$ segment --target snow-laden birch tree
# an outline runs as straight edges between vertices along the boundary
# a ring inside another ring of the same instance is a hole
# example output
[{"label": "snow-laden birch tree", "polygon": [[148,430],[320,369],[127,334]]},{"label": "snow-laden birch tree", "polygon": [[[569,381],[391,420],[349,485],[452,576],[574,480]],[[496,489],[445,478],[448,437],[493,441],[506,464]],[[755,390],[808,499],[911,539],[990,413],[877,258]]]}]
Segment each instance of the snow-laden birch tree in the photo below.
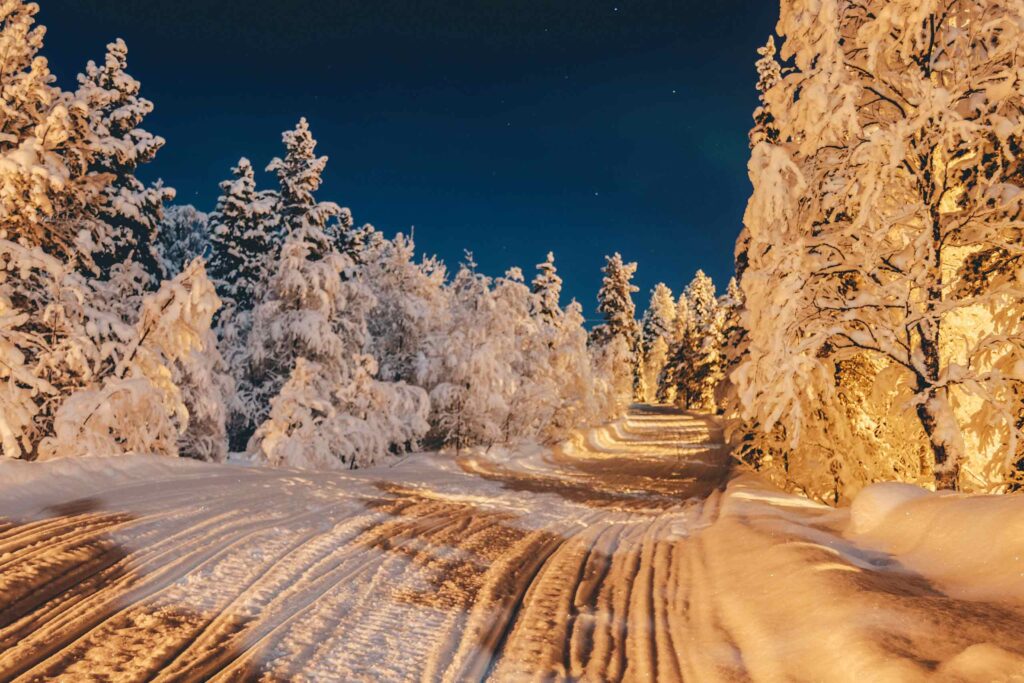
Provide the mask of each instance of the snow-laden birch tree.
[{"label": "snow-laden birch tree", "polygon": [[[1016,388],[1024,377],[1021,319],[1024,291],[1017,266],[1021,251],[1022,51],[1024,47],[1024,5],[1016,0],[907,0],[866,2],[786,0],[777,30],[785,37],[779,58],[791,65],[764,95],[778,133],[778,145],[766,137],[754,146],[749,169],[754,189],[745,217],[750,265],[742,280],[750,354],[735,373],[747,415],[767,430],[781,423],[795,444],[815,405],[806,399],[816,391],[827,403],[837,364],[861,354],[882,359],[887,369],[876,381],[909,386],[913,392],[912,406],[933,453],[936,485],[943,488],[957,487],[965,454],[961,415],[969,396],[976,405],[970,424],[987,444],[1003,444],[992,466],[1006,474],[1018,439]],[[969,310],[986,310],[991,324],[985,329],[964,329],[962,321]]]}]

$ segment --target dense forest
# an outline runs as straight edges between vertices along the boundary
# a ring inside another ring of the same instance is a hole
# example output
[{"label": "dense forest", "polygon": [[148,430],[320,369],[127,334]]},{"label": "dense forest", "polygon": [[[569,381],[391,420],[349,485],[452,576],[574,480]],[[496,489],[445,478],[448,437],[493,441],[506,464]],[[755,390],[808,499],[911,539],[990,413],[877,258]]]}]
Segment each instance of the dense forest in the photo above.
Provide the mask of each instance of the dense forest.
[{"label": "dense forest", "polygon": [[7,0],[0,7],[0,179],[0,436],[5,457],[33,460],[65,456],[146,452],[218,461],[232,454],[266,464],[317,468],[362,467],[413,450],[562,439],[574,429],[615,419],[633,400],[722,414],[736,459],[790,489],[836,504],[872,482],[894,480],[974,491],[1015,490],[1024,469],[1024,292],[1022,288],[1021,9],[1013,2],[839,3],[823,15],[805,0],[785,1],[776,33],[760,51],[749,174],[753,189],[737,244],[735,277],[721,293],[701,271],[678,294],[658,283],[640,317],[634,305],[636,264],[609,255],[597,300],[602,323],[588,330],[580,302],[563,303],[555,258],[550,252],[530,277],[516,267],[497,277],[479,272],[470,252],[452,272],[437,258],[419,255],[412,238],[354,222],[351,210],[318,195],[325,165],[306,119],[282,134],[282,152],[265,166],[277,185],[258,188],[253,162],[241,157],[208,212],[174,202],[174,189],[135,177],[140,166],[154,164],[165,141],[142,127],[153,108],[129,73],[125,42],[112,42],[101,62],[86,64],[74,90],[59,89],[48,67],[35,3]]}]

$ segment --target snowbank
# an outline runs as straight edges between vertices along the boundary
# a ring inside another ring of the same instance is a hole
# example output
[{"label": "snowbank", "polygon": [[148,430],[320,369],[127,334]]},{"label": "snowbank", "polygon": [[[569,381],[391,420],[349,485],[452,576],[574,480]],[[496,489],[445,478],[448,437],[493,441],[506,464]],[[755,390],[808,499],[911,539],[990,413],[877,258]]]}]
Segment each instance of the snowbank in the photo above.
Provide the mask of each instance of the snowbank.
[{"label": "snowbank", "polygon": [[868,486],[853,502],[848,536],[859,544],[891,554],[907,569],[926,577],[951,595],[977,600],[1010,601],[1024,605],[1024,497],[1015,495],[942,495],[904,484],[888,484]]},{"label": "snowbank", "polygon": [[[886,484],[867,487],[849,509],[834,509],[779,491],[758,476],[744,475],[732,481],[723,495],[717,520],[699,534],[704,565],[699,593],[713,595],[706,606],[716,639],[734,643],[752,680],[906,681],[933,680],[1001,681],[1024,672],[1024,647],[1019,638],[1024,590],[1020,559],[1024,554],[1024,497],[944,496],[906,485]],[[705,655],[701,675],[713,681],[719,662]]]}]

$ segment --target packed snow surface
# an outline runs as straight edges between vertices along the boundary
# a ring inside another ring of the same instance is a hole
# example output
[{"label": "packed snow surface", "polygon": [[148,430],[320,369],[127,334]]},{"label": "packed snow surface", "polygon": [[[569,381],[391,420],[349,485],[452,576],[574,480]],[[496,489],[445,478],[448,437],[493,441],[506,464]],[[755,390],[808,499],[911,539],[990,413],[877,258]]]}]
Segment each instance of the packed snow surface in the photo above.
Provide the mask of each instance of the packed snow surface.
[{"label": "packed snow surface", "polygon": [[835,510],[774,490],[751,474],[729,480],[730,461],[713,418],[637,406],[625,419],[578,435],[563,446],[411,456],[392,467],[343,474],[276,470],[140,456],[0,464],[0,680],[328,680],[351,681],[570,679],[732,681],[1010,680],[1024,672],[1024,501],[1015,497],[940,496],[901,485],[869,486],[850,510]]}]

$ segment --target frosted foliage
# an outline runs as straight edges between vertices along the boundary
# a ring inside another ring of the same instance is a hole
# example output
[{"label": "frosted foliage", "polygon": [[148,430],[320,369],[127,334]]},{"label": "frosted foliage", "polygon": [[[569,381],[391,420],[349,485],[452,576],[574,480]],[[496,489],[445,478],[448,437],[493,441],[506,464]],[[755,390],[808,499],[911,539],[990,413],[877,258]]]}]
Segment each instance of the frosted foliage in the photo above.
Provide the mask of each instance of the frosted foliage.
[{"label": "frosted foliage", "polygon": [[248,311],[252,309],[258,297],[259,288],[267,281],[268,264],[279,247],[273,212],[277,202],[277,194],[266,191],[257,191],[253,168],[248,159],[242,158],[232,170],[232,178],[219,183],[221,192],[214,210],[209,216],[210,272],[220,294],[232,310]]},{"label": "frosted foliage", "polygon": [[[159,290],[142,300],[140,317],[133,337],[113,374],[72,394],[60,407],[54,421],[54,435],[44,440],[39,453],[40,460],[55,457],[108,455],[137,452],[176,456],[179,452],[178,444],[189,428],[189,404],[199,408],[203,387],[199,384],[184,389],[176,380],[177,368],[207,362],[196,358],[210,350],[206,346],[211,343],[210,323],[219,303],[212,285],[206,276],[201,260],[197,260],[177,277],[162,284]],[[206,400],[216,400],[217,393],[209,393]]]},{"label": "frosted foliage", "polygon": [[251,332],[248,337],[249,380],[252,385],[248,410],[251,421],[256,424],[263,420],[269,408],[269,399],[278,393],[291,372],[297,358],[324,363],[335,362],[361,350],[367,338],[365,314],[375,303],[369,291],[357,281],[343,279],[342,274],[352,267],[351,260],[327,246],[322,233],[312,236],[300,231],[285,242],[275,271],[267,285],[266,297],[253,311]]},{"label": "frosted foliage", "polygon": [[633,370],[635,355],[624,336],[614,336],[605,343],[596,346],[593,351],[594,357],[596,392],[601,402],[601,411],[605,414],[611,416],[622,414],[631,402],[634,377]]},{"label": "frosted foliage", "polygon": [[[510,269],[503,278],[492,279],[476,272],[471,256],[445,288],[447,309],[440,312],[417,363],[417,383],[430,390],[432,437],[441,444],[455,447],[534,440],[549,441],[565,437],[577,425],[594,423],[617,413],[623,406],[614,394],[611,365],[598,366],[591,354],[581,308],[575,301],[563,310],[558,303],[560,281],[552,254],[548,255],[528,288],[519,269]],[[617,388],[628,392],[632,367],[627,363],[619,367],[624,383]]]},{"label": "frosted foliage", "polygon": [[333,469],[363,467],[375,464],[385,455],[399,453],[414,447],[427,429],[428,399],[422,389],[401,383],[389,383],[373,380],[374,364],[370,356],[355,356],[344,366],[331,367],[299,357],[287,382],[272,400],[268,419],[261,424],[254,435],[252,449],[258,462],[269,465],[317,469]]},{"label": "frosted foliage", "polygon": [[[577,376],[580,361],[588,359],[585,349],[585,332],[580,346],[582,328],[575,320],[566,320],[561,309],[550,295],[553,291],[542,289],[539,293],[527,288],[518,270],[513,270],[497,281],[495,289],[497,304],[511,319],[510,324],[519,353],[513,361],[514,388],[509,405],[510,409],[504,430],[503,442],[525,439],[555,438],[563,430],[566,413],[574,412],[570,404],[575,398],[567,394],[567,385],[587,380]],[[557,277],[552,258],[539,267],[538,277],[545,277],[549,282]]]},{"label": "frosted foliage", "polygon": [[558,397],[558,402],[554,407],[548,425],[541,434],[548,438],[564,438],[574,429],[582,425],[596,424],[606,419],[617,417],[625,406],[621,405],[595,369],[595,364],[587,345],[588,336],[584,326],[583,308],[573,300],[565,309],[558,325],[542,328],[542,339],[546,339],[549,360],[540,368],[549,372],[549,384]]},{"label": "frosted foliage", "polygon": [[670,289],[664,283],[658,283],[652,291],[650,301],[641,323],[642,381],[641,385],[643,389],[640,398],[647,402],[656,402],[659,379],[668,361],[668,356],[673,337],[677,312],[675,300]]},{"label": "frosted foliage", "polygon": [[0,240],[0,298],[3,322],[0,340],[5,360],[0,368],[0,379],[6,383],[3,435],[4,454],[8,457],[34,457],[41,439],[51,433],[54,414],[69,395],[111,373],[135,331],[128,310],[138,310],[137,283],[146,275],[130,267],[118,269],[116,278],[104,283],[89,282],[69,266],[36,247],[30,248],[5,240]]},{"label": "frosted foliage", "polygon": [[518,380],[512,368],[523,361],[515,333],[515,312],[500,306],[490,278],[475,272],[474,264],[462,265],[450,286],[450,304],[443,330],[427,340],[417,375],[417,383],[429,390],[431,403],[431,424],[434,437],[443,443],[457,448],[478,443],[496,443],[505,440]]},{"label": "frosted foliage", "polygon": [[631,283],[637,268],[637,263],[624,263],[619,253],[606,257],[606,264],[602,270],[604,276],[598,294],[598,310],[605,322],[595,330],[595,339],[604,340],[614,336],[623,336],[629,346],[633,347],[637,342],[639,328],[635,318],[635,306],[631,295],[640,289]]},{"label": "frosted foliage", "polygon": [[658,393],[661,400],[675,403],[683,408],[714,411],[717,407],[715,392],[723,378],[725,339],[724,335],[725,313],[719,305],[712,280],[703,271],[699,270],[680,298],[677,305],[674,330],[668,352],[668,359],[661,373]]},{"label": "frosted foliage", "polygon": [[105,179],[89,172],[87,168],[92,155],[85,105],[56,87],[46,59],[40,55],[45,29],[34,24],[38,5],[17,0],[1,0],[0,5],[0,54],[4,55],[0,69],[0,239],[9,239],[33,247],[42,247],[53,256],[89,264],[96,244],[106,239],[104,226],[81,217],[87,207],[96,203]]},{"label": "frosted foliage", "polygon": [[[1019,260],[1021,195],[1019,157],[1022,128],[1020,77],[1024,9],[1018,2],[803,2],[783,2],[779,30],[786,37],[779,57],[794,64],[765,94],[779,132],[778,145],[762,141],[753,148],[749,170],[754,189],[745,217],[750,265],[740,282],[747,300],[742,325],[749,330],[748,355],[733,373],[747,418],[766,433],[781,428],[791,447],[798,447],[817,411],[841,416],[835,405],[844,389],[843,361],[858,359],[881,368],[865,390],[874,395],[901,386],[913,393],[898,409],[917,421],[930,447],[936,485],[942,487],[997,488],[1013,475],[1020,441],[1021,291]],[[989,455],[967,461],[966,439]],[[882,466],[866,476],[887,479],[895,474]]]},{"label": "frosted foliage", "polygon": [[544,262],[536,266],[538,272],[532,282],[532,291],[535,296],[535,306],[538,313],[548,318],[556,318],[561,311],[560,306],[560,296],[562,288],[562,279],[557,273],[557,269],[554,262],[555,258],[553,253],[549,251]]},{"label": "frosted foliage", "polygon": [[776,48],[774,38],[770,36],[765,45],[757,50],[760,56],[755,65],[758,74],[757,89],[759,93],[760,106],[756,109],[754,115],[755,125],[749,136],[751,147],[762,141],[775,143],[778,139],[778,130],[774,124],[774,117],[765,95],[776,85],[782,76],[782,69],[776,57]]},{"label": "frosted foliage", "polygon": [[352,260],[336,251],[318,229],[307,224],[286,240],[275,274],[269,281],[268,298],[254,310],[250,346],[250,378],[252,382],[249,410],[252,423],[259,425],[247,447],[259,463],[299,467],[357,467],[372,464],[385,455],[413,448],[427,429],[428,401],[424,390],[402,383],[376,380],[377,367],[373,357],[363,353],[369,342],[366,317],[378,303],[369,288],[352,274]]},{"label": "frosted foliage", "polygon": [[316,142],[311,133],[306,118],[301,118],[295,129],[283,132],[282,137],[286,152],[285,157],[272,159],[266,170],[277,175],[280,187],[278,204],[276,211],[285,233],[308,227],[313,227],[328,230],[332,220],[339,222],[343,228],[351,227],[351,217],[349,211],[332,202],[320,202],[314,197],[322,182],[322,174],[327,162],[327,156],[315,156]]},{"label": "frosted foliage", "polygon": [[443,288],[446,272],[443,265],[432,257],[415,262],[415,244],[411,238],[398,233],[392,240],[382,240],[366,251],[361,271],[364,281],[373,293],[376,304],[367,317],[372,355],[379,360],[379,376],[382,380],[415,382],[417,361],[429,337],[438,334],[447,314],[447,291]]},{"label": "frosted foliage", "polygon": [[209,248],[209,216],[190,205],[172,205],[165,209],[158,233],[156,248],[163,272],[169,277],[177,276],[195,257],[205,257]]}]

